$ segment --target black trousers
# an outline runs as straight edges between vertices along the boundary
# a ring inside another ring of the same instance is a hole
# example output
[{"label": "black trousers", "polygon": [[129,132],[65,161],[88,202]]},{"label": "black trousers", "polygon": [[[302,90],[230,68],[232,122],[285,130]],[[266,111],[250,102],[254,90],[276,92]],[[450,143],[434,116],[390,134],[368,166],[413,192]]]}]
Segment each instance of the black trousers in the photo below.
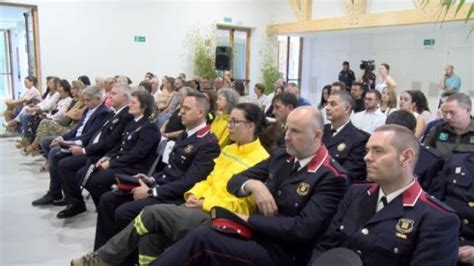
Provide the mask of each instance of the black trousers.
[{"label": "black trousers", "polygon": [[148,198],[137,200],[133,200],[133,196],[131,194],[125,195],[119,195],[110,190],[101,196],[97,211],[98,213],[95,239],[94,250],[96,250],[105,244],[107,241],[124,228],[137,216],[144,207],[155,204],[160,203],[160,201],[154,198]]},{"label": "black trousers", "polygon": [[149,265],[151,266],[168,265],[221,265],[232,266],[255,265],[295,265],[290,257],[275,256],[268,245],[255,240],[246,240],[218,232],[211,228],[206,226],[197,228],[192,231],[183,239],[168,249]]}]

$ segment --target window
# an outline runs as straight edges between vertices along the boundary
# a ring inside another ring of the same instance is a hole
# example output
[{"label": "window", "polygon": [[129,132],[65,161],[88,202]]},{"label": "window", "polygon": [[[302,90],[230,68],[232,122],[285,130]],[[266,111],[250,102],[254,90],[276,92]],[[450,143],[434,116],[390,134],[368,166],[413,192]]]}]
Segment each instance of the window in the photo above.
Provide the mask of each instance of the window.
[{"label": "window", "polygon": [[293,82],[300,85],[301,79],[301,67],[302,57],[301,59],[303,41],[301,37],[282,36],[278,36],[278,67],[279,71],[282,75],[283,79],[288,82]]},{"label": "window", "polygon": [[244,85],[249,82],[250,62],[250,40],[251,30],[250,28],[229,26],[230,25],[218,25],[217,36],[217,46],[228,46],[232,48],[232,60],[231,69],[232,77],[236,80],[244,81]]}]

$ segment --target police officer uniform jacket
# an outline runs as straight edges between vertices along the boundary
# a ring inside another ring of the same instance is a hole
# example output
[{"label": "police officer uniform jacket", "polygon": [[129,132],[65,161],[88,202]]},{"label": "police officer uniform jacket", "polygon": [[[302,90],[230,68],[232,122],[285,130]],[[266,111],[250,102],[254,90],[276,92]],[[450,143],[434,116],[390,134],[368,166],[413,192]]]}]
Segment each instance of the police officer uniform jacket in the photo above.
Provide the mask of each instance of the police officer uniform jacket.
[{"label": "police officer uniform jacket", "polygon": [[285,149],[279,149],[273,152],[269,158],[243,172],[232,177],[228,183],[227,190],[232,194],[239,196],[244,196],[241,187],[248,179],[255,179],[264,182],[275,200],[278,210],[278,215],[271,217],[258,214],[249,216],[248,223],[253,228],[256,240],[268,250],[276,261],[280,261],[282,266],[291,264],[302,265],[307,263],[311,254],[311,246],[324,232],[335,212],[339,203],[343,197],[349,183],[345,175],[344,169],[335,161],[331,157],[323,144],[318,152],[306,166],[296,172],[292,170],[294,159],[286,153]]},{"label": "police officer uniform jacket", "polygon": [[151,166],[156,155],[156,149],[161,137],[160,133],[156,125],[150,121],[148,117],[142,116],[137,122],[133,118],[127,125],[122,135],[122,141],[115,148],[108,152],[105,156],[110,158],[110,169],[119,168],[123,171],[133,174],[146,172]]},{"label": "police officer uniform jacket", "polygon": [[443,157],[441,153],[435,149],[425,145],[420,145],[420,151],[418,160],[414,170],[414,173],[423,190],[439,198],[439,182],[436,182],[439,174],[442,170],[445,162]]},{"label": "police officer uniform jacket", "polygon": [[84,127],[80,136],[76,137],[75,136],[78,130],[84,122],[88,112],[91,112],[88,108],[83,115],[78,124],[71,130],[65,133],[62,137],[65,140],[73,141],[80,140],[83,146],[87,145],[91,139],[94,134],[98,131],[103,123],[107,118],[111,111],[102,103],[97,108],[91,116],[87,121]]},{"label": "police officer uniform jacket", "polygon": [[450,160],[446,162],[442,178],[443,182],[442,201],[447,204],[455,210],[461,220],[461,232],[460,237],[461,243],[469,243],[469,245],[474,245],[474,153],[460,153],[458,154],[454,154]]},{"label": "police officer uniform jacket", "polygon": [[409,188],[390,202],[378,212],[376,212],[378,197],[379,186],[375,184],[357,184],[352,186],[347,193],[322,240],[318,243],[312,259],[313,260],[319,256],[321,251],[328,250],[335,247],[346,247],[359,254],[365,266],[396,266],[417,265],[444,266],[455,265],[457,260],[459,219],[448,207],[424,192],[418,182],[414,181]]},{"label": "police officer uniform jacket", "polygon": [[370,135],[367,133],[357,128],[349,121],[334,137],[331,128],[331,124],[326,124],[324,128],[324,133],[322,141],[326,146],[333,158],[346,170],[348,175],[352,181],[363,180],[366,178],[366,166],[364,161],[365,151],[365,146]]},{"label": "police officer uniform jacket", "polygon": [[433,128],[427,136],[425,142],[426,145],[430,146],[439,150],[445,159],[446,161],[450,158],[453,153],[462,152],[474,152],[474,118],[471,118],[471,122],[468,128],[467,132],[461,135],[457,135],[452,127],[446,122],[437,126]]},{"label": "police officer uniform jacket", "polygon": [[113,112],[108,115],[108,119],[103,123],[101,128],[92,136],[91,140],[88,144],[84,149],[86,155],[94,158],[93,161],[97,160],[106,153],[113,148],[118,145],[122,137],[122,133],[127,125],[134,117],[129,113],[129,107],[125,107],[117,113]]},{"label": "police officer uniform jacket", "polygon": [[210,130],[210,128],[207,124],[205,128],[200,129],[197,133],[187,137],[183,135],[177,139],[169,158],[168,165],[160,172],[153,175],[155,180],[158,185],[154,194],[156,199],[166,202],[174,202],[179,203],[184,201],[183,194],[198,182],[205,179],[214,168],[214,160],[219,154],[220,150],[217,138]]}]

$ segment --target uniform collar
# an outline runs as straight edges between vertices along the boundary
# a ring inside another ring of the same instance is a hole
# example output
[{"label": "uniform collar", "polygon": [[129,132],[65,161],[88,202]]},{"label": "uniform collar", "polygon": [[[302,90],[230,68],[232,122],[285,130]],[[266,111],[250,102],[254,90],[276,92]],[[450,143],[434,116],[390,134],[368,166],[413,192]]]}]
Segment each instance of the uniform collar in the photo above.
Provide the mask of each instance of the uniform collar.
[{"label": "uniform collar", "polygon": [[206,131],[204,132],[202,132],[203,129],[208,128],[206,122],[204,122],[199,125],[189,130],[186,130],[187,134],[187,137],[189,137],[195,134],[196,132],[198,137],[201,137],[205,135],[205,133],[207,133],[208,129],[203,131]]},{"label": "uniform collar", "polygon": [[[402,202],[404,207],[413,207],[417,202],[421,195],[422,195],[423,191],[417,180],[413,180],[409,185],[402,189],[405,189],[400,193],[402,197]],[[376,192],[380,188],[378,184],[372,184],[369,188],[367,192],[369,196]],[[379,197],[381,197],[380,195],[379,193]],[[393,194],[396,192],[392,193]]]},{"label": "uniform collar", "polygon": [[[302,164],[304,160],[312,158],[307,163],[307,171],[311,173],[315,173],[323,163],[328,157],[328,151],[326,147],[322,144],[320,148],[316,153],[316,154],[311,157],[301,160],[300,161],[301,168],[304,167]],[[293,156],[289,156],[287,160],[288,163],[292,162],[295,158]]]},{"label": "uniform collar", "polygon": [[335,130],[335,131],[332,135],[332,136],[336,136],[339,132],[347,126],[347,124],[349,124],[351,120],[349,118],[343,125],[336,129],[333,128],[332,123],[331,126],[331,130]]},{"label": "uniform collar", "polygon": [[385,195],[382,189],[380,187],[379,190],[378,197],[378,201],[380,201],[382,197],[386,197],[387,203],[389,203],[412,186],[415,180],[414,178],[409,184],[404,187],[393,192],[387,195]]},{"label": "uniform collar", "polygon": [[257,139],[249,143],[247,143],[243,145],[239,145],[235,144],[236,150],[237,148],[238,153],[245,154],[246,154],[254,150],[256,150],[260,149],[262,145],[261,144],[260,140],[257,137]]}]

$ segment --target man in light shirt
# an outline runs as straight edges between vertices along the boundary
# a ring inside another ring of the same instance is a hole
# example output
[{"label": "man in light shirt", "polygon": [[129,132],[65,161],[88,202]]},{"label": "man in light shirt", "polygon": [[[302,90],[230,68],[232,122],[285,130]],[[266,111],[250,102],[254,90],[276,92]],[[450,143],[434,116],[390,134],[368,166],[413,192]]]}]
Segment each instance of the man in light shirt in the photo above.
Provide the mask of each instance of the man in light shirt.
[{"label": "man in light shirt", "polygon": [[355,113],[351,119],[353,124],[358,128],[370,134],[378,127],[385,124],[386,116],[379,110],[378,106],[381,99],[381,95],[379,91],[373,90],[369,90],[366,94],[364,101],[365,110],[361,112]]}]

